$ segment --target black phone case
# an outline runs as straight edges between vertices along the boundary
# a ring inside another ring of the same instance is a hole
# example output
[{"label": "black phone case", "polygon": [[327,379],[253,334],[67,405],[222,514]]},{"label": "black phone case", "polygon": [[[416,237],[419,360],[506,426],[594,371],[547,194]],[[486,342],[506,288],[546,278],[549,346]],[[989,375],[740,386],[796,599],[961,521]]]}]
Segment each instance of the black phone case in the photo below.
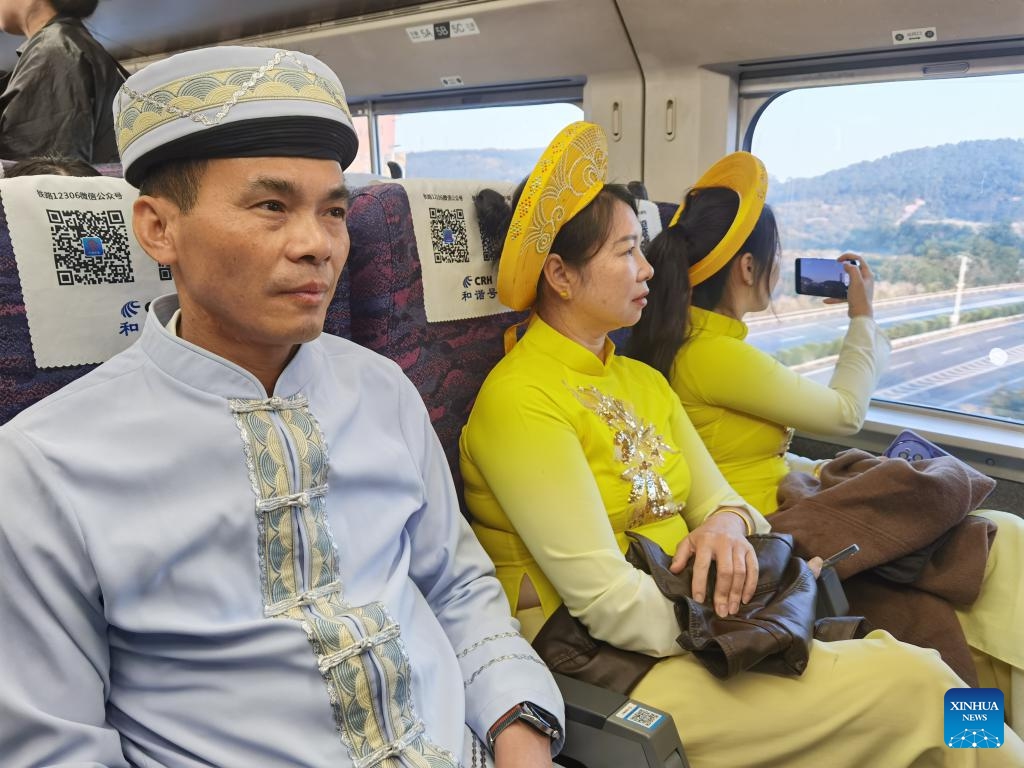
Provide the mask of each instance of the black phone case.
[{"label": "black phone case", "polygon": [[909,430],[905,430],[897,436],[883,454],[890,458],[902,458],[908,461],[913,461],[950,455],[950,454],[919,435]]}]

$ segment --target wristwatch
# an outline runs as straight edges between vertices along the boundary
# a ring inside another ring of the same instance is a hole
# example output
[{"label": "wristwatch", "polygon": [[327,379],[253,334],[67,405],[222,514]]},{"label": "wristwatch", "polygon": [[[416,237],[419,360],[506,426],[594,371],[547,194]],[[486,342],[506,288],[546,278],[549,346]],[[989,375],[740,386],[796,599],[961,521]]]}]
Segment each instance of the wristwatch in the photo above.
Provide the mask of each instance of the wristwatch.
[{"label": "wristwatch", "polygon": [[521,702],[510,709],[497,720],[487,732],[487,746],[493,755],[495,742],[500,733],[512,724],[518,721],[522,721],[554,741],[560,737],[560,731],[557,726],[557,720],[547,712],[529,702]]}]

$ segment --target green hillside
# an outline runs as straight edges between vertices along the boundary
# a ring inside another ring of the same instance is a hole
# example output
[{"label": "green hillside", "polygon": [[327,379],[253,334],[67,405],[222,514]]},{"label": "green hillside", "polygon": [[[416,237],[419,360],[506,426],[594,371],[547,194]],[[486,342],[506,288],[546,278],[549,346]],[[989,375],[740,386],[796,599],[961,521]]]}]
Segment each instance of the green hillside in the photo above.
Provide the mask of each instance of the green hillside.
[{"label": "green hillside", "polygon": [[542,152],[543,148],[513,150],[489,149],[471,150],[435,150],[408,153],[406,157],[407,175],[411,177],[438,178],[461,178],[491,180],[518,181],[528,175]]},{"label": "green hillside", "polygon": [[929,238],[960,238],[969,233],[979,233],[990,225],[999,225],[1004,232],[1012,222],[1024,222],[1024,141],[1004,139],[966,142],[901,152],[873,161],[859,163],[812,178],[770,183],[769,198],[787,234],[786,248],[842,248],[896,253],[913,251],[913,246]]}]

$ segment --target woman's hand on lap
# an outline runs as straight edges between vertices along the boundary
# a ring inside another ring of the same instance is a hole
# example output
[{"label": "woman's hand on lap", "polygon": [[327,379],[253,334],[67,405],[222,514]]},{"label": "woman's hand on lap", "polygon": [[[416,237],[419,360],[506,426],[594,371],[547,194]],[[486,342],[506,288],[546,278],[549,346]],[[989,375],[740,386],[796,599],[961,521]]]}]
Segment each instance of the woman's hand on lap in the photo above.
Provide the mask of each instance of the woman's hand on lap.
[{"label": "woman's hand on lap", "polygon": [[686,565],[690,558],[694,557],[692,592],[694,599],[703,602],[706,596],[709,569],[711,562],[715,562],[717,572],[713,605],[717,614],[722,617],[738,612],[741,602],[746,603],[754,596],[758,575],[758,567],[754,549],[745,537],[747,527],[739,514],[712,514],[707,520],[681,541],[670,566],[672,572],[679,573]]}]

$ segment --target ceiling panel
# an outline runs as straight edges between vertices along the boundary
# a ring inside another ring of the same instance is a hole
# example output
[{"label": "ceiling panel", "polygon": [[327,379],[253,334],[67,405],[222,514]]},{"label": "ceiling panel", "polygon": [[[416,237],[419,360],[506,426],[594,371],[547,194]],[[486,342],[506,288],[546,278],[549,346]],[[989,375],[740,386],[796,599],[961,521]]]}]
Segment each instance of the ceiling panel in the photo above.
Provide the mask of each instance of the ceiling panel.
[{"label": "ceiling panel", "polygon": [[935,27],[939,44],[1024,36],[1024,0],[822,0],[617,0],[645,73],[696,65],[707,66],[814,56],[820,54],[894,50],[891,32],[896,29]]},{"label": "ceiling panel", "polygon": [[[116,58],[124,59],[195,47],[245,37],[269,34],[282,29],[296,28],[341,19],[350,19],[399,11],[408,12],[435,6],[454,6],[471,0],[439,0],[435,3],[419,0],[247,0],[100,0],[97,11],[85,23]],[[0,34],[0,68],[11,68],[16,60],[15,50],[24,39]]]}]

